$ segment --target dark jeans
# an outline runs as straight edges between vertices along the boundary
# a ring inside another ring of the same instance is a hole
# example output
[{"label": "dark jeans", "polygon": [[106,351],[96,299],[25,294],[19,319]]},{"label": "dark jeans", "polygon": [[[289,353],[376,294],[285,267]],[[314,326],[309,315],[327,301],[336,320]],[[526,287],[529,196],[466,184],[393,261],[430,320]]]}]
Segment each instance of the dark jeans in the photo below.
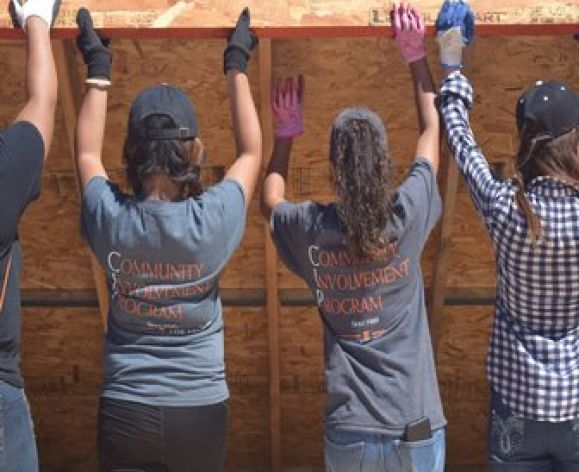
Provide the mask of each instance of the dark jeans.
[{"label": "dark jeans", "polygon": [[191,407],[157,407],[138,403],[101,398],[99,412],[98,443],[100,471],[108,472],[217,472],[222,470],[225,457],[228,407],[228,403],[224,402],[212,405]]},{"label": "dark jeans", "polygon": [[579,419],[563,422],[542,422],[526,419],[516,414],[500,402],[496,395],[492,395],[492,400],[489,433],[489,453],[490,467],[493,472],[575,472],[579,471]]}]

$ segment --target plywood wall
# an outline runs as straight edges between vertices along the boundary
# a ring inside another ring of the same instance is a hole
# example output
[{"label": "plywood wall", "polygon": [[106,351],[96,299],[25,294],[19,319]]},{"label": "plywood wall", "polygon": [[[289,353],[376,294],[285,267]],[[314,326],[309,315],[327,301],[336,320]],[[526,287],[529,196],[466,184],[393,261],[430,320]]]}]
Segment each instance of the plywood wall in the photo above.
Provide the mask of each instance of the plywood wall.
[{"label": "plywood wall", "polygon": [[[383,38],[366,39],[274,41],[273,67],[276,78],[303,72],[306,78],[305,135],[296,141],[290,171],[290,195],[296,199],[331,199],[327,162],[328,138],[332,118],[345,106],[366,105],[378,112],[386,123],[394,159],[401,177],[414,156],[416,122],[409,76],[390,40]],[[35,418],[43,471],[95,471],[95,418],[100,379],[101,331],[96,309],[26,309],[23,314],[24,346],[24,371]],[[212,165],[228,166],[235,156],[221,66],[223,40],[188,42],[183,40],[141,41],[122,40],[114,42],[114,68],[104,160],[111,175],[122,178],[121,149],[129,103],[140,89],[152,83],[167,82],[184,87],[196,103],[200,115],[201,131]],[[558,78],[579,89],[579,44],[568,36],[512,39],[480,39],[473,49],[469,71],[477,94],[471,120],[478,139],[490,162],[508,163],[516,148],[513,108],[518,95],[536,79]],[[59,110],[55,139],[43,182],[43,197],[29,209],[20,227],[26,260],[23,278],[24,289],[77,290],[94,288],[87,251],[78,234],[78,201],[63,121]],[[492,307],[455,306],[444,311],[440,343],[439,378],[448,421],[449,464],[483,464],[485,457],[487,394],[484,365]],[[289,468],[322,467],[322,410],[324,393],[321,327],[314,308],[282,308],[280,322],[283,463]],[[227,308],[226,313],[227,366],[232,396],[228,469],[269,470],[267,317],[263,308]],[[448,285],[460,288],[493,288],[495,279],[490,243],[463,187],[458,194]],[[253,202],[244,240],[222,277],[223,288],[264,289],[264,225]],[[0,90],[0,125],[8,124],[24,101],[24,50],[20,43],[0,42],[0,66],[5,82]],[[305,285],[279,264],[280,288],[299,288]],[[422,260],[428,284],[432,270],[433,245],[430,241]],[[255,97],[259,96],[256,60],[249,71]],[[431,64],[436,65],[435,44],[429,44]]]}]

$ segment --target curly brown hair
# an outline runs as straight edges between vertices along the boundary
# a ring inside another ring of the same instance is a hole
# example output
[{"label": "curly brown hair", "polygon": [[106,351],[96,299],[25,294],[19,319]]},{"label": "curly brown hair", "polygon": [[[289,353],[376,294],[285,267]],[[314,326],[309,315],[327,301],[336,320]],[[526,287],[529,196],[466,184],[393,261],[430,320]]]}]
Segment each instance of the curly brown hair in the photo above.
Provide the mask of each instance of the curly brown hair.
[{"label": "curly brown hair", "polygon": [[392,216],[392,193],[390,182],[393,172],[386,132],[382,121],[378,115],[365,108],[356,107],[343,110],[335,120],[332,128],[330,144],[330,160],[333,166],[333,174],[334,184],[337,195],[337,211],[345,229],[347,246],[350,253],[358,259],[373,259],[379,256],[389,244],[389,239],[386,233],[386,227]]},{"label": "curly brown hair", "polygon": [[579,189],[579,127],[572,129],[568,132],[554,139],[540,132],[532,121],[526,121],[522,129],[520,139],[520,146],[516,157],[514,182],[517,186],[516,200],[523,212],[527,221],[531,241],[535,244],[541,235],[541,227],[539,219],[532,209],[525,192],[527,184],[535,178],[541,176],[547,176]]}]

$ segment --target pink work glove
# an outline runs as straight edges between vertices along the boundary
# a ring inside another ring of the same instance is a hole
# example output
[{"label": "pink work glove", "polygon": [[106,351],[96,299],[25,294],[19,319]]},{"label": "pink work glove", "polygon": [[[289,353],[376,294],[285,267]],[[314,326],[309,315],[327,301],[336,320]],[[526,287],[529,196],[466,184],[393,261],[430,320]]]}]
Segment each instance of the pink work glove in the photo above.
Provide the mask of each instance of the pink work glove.
[{"label": "pink work glove", "polygon": [[291,138],[304,133],[303,116],[304,79],[301,74],[297,79],[289,78],[284,82],[278,81],[272,90],[272,95],[271,99],[273,112],[275,120],[275,138]]},{"label": "pink work glove", "polygon": [[426,53],[425,42],[425,28],[423,20],[420,14],[415,8],[408,5],[401,4],[399,5],[394,5],[390,13],[391,23],[394,30],[395,40],[403,59],[409,64],[417,61],[425,57]]}]

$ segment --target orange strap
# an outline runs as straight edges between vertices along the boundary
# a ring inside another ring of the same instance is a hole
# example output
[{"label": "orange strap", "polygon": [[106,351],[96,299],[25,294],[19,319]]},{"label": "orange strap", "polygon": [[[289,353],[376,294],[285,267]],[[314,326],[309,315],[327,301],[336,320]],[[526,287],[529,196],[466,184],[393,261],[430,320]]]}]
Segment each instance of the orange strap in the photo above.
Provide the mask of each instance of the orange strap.
[{"label": "orange strap", "polygon": [[0,294],[0,313],[2,310],[3,306],[7,287],[10,273],[11,267],[12,256],[10,256],[8,260],[8,262],[2,287]]}]

